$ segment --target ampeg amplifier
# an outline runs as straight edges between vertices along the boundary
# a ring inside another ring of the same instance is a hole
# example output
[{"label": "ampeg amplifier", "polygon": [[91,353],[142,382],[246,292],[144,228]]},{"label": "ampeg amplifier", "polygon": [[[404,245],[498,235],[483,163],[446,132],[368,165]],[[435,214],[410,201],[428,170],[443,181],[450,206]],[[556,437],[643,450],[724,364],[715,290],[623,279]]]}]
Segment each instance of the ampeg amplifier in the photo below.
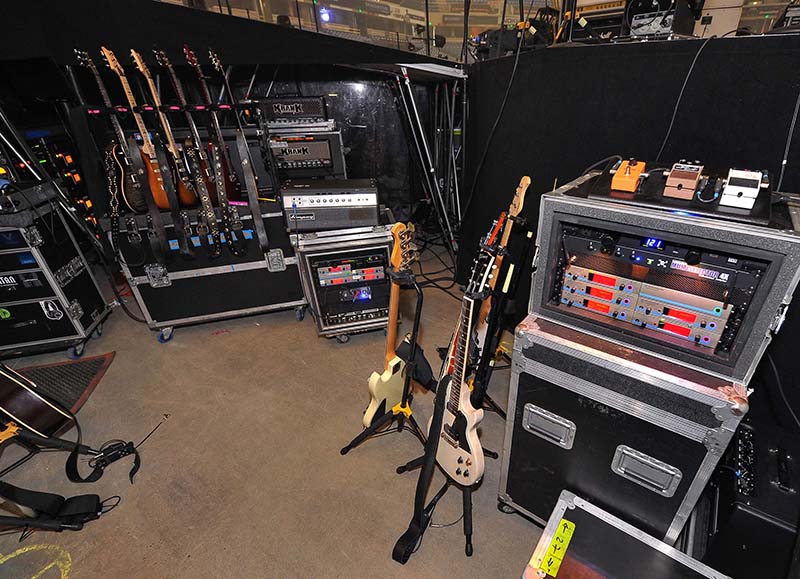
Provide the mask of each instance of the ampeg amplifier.
[{"label": "ampeg amplifier", "polygon": [[282,190],[283,207],[290,232],[301,232],[353,227],[373,226],[378,224],[378,195],[375,180],[296,180],[287,182]]},{"label": "ampeg amplifier", "polygon": [[270,133],[269,148],[282,179],[321,177],[346,178],[346,173],[341,134],[339,131],[282,130]]}]

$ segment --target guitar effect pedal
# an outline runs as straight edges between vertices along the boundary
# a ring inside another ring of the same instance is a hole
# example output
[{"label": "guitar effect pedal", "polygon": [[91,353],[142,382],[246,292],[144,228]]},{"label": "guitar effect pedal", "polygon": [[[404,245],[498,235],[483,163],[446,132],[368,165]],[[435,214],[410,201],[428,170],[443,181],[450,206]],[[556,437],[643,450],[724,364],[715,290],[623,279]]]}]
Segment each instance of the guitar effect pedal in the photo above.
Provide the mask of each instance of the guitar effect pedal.
[{"label": "guitar effect pedal", "polygon": [[697,162],[691,164],[683,160],[678,163],[674,164],[667,178],[663,195],[665,197],[687,200],[691,200],[693,198],[701,180],[704,167]]},{"label": "guitar effect pedal", "polygon": [[611,187],[613,190],[634,193],[639,187],[640,182],[645,169],[645,163],[632,158],[632,159],[622,161],[619,167],[614,174],[612,178]]}]

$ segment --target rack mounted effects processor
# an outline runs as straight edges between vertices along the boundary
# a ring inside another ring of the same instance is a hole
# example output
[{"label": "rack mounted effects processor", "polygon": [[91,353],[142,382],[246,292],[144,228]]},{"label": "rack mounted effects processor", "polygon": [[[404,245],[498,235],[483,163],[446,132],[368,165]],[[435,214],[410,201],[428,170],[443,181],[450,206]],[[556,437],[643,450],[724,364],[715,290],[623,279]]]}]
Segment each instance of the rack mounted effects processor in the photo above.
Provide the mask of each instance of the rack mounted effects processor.
[{"label": "rack mounted effects processor", "polygon": [[681,348],[702,348],[707,354],[723,356],[730,351],[752,299],[761,281],[768,264],[763,261],[725,253],[708,252],[656,237],[640,237],[594,227],[562,224],[561,233],[564,251],[558,262],[553,292],[553,300],[572,309],[576,315],[597,320],[626,332],[639,332],[642,336]]}]

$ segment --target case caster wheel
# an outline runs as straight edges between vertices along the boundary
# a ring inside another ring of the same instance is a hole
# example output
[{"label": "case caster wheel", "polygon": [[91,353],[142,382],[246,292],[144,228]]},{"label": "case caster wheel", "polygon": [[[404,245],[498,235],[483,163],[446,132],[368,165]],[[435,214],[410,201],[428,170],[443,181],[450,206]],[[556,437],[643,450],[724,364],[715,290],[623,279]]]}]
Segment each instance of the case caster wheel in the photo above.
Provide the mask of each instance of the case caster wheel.
[{"label": "case caster wheel", "polygon": [[301,306],[295,309],[295,313],[296,319],[299,322],[303,321],[305,316],[305,308]]},{"label": "case caster wheel", "polygon": [[499,511],[505,514],[512,514],[516,513],[516,510],[502,501],[498,501],[497,507]]},{"label": "case caster wheel", "polygon": [[69,354],[70,358],[74,359],[78,359],[82,357],[85,351],[85,343],[81,343],[77,344],[70,349]]},{"label": "case caster wheel", "polygon": [[346,334],[339,334],[341,335],[336,335],[335,338],[338,343],[343,344],[348,343],[350,340],[350,336]]},{"label": "case caster wheel", "polygon": [[159,343],[166,343],[170,341],[173,337],[173,328],[169,327],[170,328],[164,328],[160,331],[157,339]]},{"label": "case caster wheel", "polygon": [[96,326],[96,327],[93,333],[93,337],[98,338],[102,336],[103,332],[103,324],[101,323]]}]

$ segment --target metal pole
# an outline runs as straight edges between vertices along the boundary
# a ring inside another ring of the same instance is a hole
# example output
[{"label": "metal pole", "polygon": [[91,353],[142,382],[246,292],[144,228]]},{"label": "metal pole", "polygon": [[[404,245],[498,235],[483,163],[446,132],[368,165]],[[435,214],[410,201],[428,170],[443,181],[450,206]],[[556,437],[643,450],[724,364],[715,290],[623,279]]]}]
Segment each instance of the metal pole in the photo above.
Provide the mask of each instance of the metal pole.
[{"label": "metal pole", "polygon": [[500,36],[495,53],[495,58],[499,58],[505,30],[505,20],[508,0],[504,0],[503,4],[502,13],[500,24]]},{"label": "metal pole", "polygon": [[429,0],[425,0],[425,19],[426,41],[426,55],[430,57],[430,47],[431,43],[430,34],[430,23],[429,4]]},{"label": "metal pole", "polygon": [[418,128],[420,134],[420,138],[431,175],[431,180],[433,183],[433,189],[442,209],[442,215],[446,229],[443,233],[449,236],[449,242],[448,249],[454,261],[457,250],[457,245],[448,215],[444,209],[444,203],[432,159],[430,151],[425,134],[425,130],[420,118],[413,94],[413,90],[410,81],[406,67],[401,67],[411,105]]},{"label": "metal pole", "polygon": [[298,24],[299,30],[303,30],[301,17],[300,13],[300,9],[299,0],[295,0],[297,19],[298,17]]}]

